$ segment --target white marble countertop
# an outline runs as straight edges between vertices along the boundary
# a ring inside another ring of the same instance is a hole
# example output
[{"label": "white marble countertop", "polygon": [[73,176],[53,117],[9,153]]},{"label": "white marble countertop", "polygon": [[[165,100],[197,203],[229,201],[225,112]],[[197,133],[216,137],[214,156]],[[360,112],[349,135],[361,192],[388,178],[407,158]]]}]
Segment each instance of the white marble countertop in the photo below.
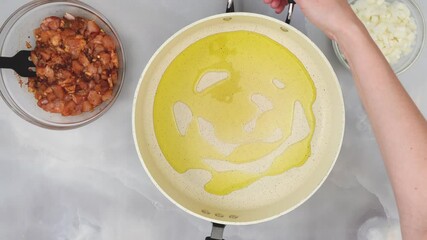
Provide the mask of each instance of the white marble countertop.
[{"label": "white marble countertop", "polygon": [[[140,0],[103,1],[85,0],[85,2],[102,12],[113,24],[121,36],[127,55],[127,69],[124,87],[116,103],[104,116],[89,125],[70,131],[52,131],[35,126],[21,119],[0,100],[0,239],[64,240],[163,239],[204,239],[210,232],[211,224],[187,214],[171,203],[156,189],[147,176],[136,154],[131,131],[131,112],[133,96],[140,75],[148,60],[158,47],[177,30],[199,19],[224,11],[225,0],[160,0],[156,1]],[[224,237],[229,240],[282,239],[398,239],[398,217],[393,196],[378,149],[365,113],[360,103],[350,74],[338,61],[334,54],[329,40],[318,30],[304,19],[298,8],[292,24],[306,34],[321,48],[333,66],[341,83],[346,105],[346,129],[343,146],[335,168],[324,184],[311,199],[295,210],[277,219],[265,223],[247,226],[227,226]],[[399,77],[423,113],[427,116],[427,83],[426,79],[427,53],[425,48],[418,61],[408,70]],[[236,10],[259,13],[283,19],[284,15],[277,15],[259,0],[237,1]],[[28,1],[24,0],[1,0],[0,24],[4,22],[11,13]],[[424,15],[427,15],[427,2],[418,0]]]}]

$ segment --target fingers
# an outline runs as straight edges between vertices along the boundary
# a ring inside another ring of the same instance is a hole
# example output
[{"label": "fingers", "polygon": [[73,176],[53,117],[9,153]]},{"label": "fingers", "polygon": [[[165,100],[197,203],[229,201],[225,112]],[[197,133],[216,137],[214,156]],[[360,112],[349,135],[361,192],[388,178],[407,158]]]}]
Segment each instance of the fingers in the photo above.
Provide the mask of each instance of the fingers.
[{"label": "fingers", "polygon": [[287,4],[288,4],[288,1],[286,0],[282,0],[279,5],[275,8],[275,12],[278,14],[282,12]]},{"label": "fingers", "polygon": [[269,5],[274,9],[275,9],[281,4],[281,0],[273,0],[271,4]]},{"label": "fingers", "polygon": [[286,0],[264,0],[264,3],[268,4],[274,9],[276,13],[281,13],[286,5],[288,4],[288,1]]}]

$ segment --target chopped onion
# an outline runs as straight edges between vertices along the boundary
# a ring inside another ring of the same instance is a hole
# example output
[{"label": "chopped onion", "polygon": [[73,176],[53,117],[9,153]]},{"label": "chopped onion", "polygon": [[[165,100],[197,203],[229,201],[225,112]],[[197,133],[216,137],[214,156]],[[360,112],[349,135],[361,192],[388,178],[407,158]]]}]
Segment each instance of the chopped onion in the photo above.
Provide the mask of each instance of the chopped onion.
[{"label": "chopped onion", "polygon": [[404,56],[412,52],[411,51],[416,39],[416,33],[417,27],[409,9],[406,5],[398,1],[390,2],[383,0],[358,0],[351,5],[353,10],[366,27],[371,36],[387,59],[390,64],[395,64]]},{"label": "chopped onion", "polygon": [[64,18],[71,21],[75,20],[75,17],[72,15],[68,13],[65,13]]}]

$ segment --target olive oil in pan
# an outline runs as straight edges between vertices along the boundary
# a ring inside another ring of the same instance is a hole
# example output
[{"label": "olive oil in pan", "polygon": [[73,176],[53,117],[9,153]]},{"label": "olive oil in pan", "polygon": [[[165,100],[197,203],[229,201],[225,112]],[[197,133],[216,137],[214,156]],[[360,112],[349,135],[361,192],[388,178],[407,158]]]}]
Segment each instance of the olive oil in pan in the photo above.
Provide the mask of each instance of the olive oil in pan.
[{"label": "olive oil in pan", "polygon": [[297,57],[286,48],[266,36],[248,31],[236,31],[215,34],[197,41],[181,52],[166,69],[158,86],[154,103],[154,128],[157,140],[162,152],[169,163],[177,172],[183,173],[191,169],[201,169],[210,172],[212,177],[205,187],[207,192],[217,195],[226,195],[232,192],[246,187],[264,177],[281,174],[290,169],[305,164],[311,153],[311,141],[315,127],[315,119],[312,108],[316,95],[315,86],[309,74]]}]

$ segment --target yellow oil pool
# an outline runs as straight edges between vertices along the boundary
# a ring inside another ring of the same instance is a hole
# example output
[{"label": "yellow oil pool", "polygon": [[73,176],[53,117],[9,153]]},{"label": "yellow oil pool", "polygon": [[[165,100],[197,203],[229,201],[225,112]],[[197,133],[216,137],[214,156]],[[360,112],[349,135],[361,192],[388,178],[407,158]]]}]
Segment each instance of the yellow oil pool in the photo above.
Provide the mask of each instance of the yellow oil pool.
[{"label": "yellow oil pool", "polygon": [[248,186],[261,178],[281,174],[290,169],[305,164],[311,153],[311,140],[314,132],[315,122],[312,106],[316,98],[316,90],[310,75],[298,58],[286,48],[266,36],[248,31],[236,31],[215,34],[196,41],[179,54],[169,65],[163,75],[157,89],[154,104],[154,127],[157,140],[162,152],[169,163],[177,172],[183,173],[191,169],[201,169],[211,173],[211,180],[204,185],[207,192],[217,195],[225,195]]}]

